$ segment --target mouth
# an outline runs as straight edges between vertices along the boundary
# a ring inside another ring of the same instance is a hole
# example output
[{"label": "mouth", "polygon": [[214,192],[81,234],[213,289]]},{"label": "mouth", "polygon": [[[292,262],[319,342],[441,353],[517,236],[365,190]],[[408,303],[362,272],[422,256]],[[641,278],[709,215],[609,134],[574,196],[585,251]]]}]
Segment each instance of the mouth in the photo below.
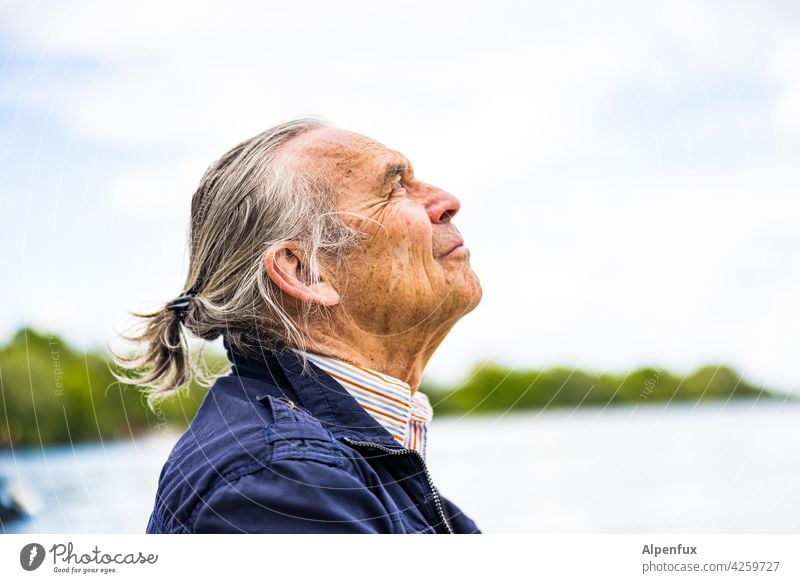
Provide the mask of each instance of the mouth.
[{"label": "mouth", "polygon": [[463,247],[464,243],[463,239],[459,239],[459,240],[455,242],[453,246],[446,252],[441,256],[444,257],[450,254],[456,250]]}]

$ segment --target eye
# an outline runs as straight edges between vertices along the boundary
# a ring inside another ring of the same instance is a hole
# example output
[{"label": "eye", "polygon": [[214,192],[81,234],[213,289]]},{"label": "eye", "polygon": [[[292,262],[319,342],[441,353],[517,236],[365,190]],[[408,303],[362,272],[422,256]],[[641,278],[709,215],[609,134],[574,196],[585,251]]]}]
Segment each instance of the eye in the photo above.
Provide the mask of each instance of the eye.
[{"label": "eye", "polygon": [[392,191],[402,190],[405,189],[405,185],[404,185],[402,180],[398,180],[392,187]]}]

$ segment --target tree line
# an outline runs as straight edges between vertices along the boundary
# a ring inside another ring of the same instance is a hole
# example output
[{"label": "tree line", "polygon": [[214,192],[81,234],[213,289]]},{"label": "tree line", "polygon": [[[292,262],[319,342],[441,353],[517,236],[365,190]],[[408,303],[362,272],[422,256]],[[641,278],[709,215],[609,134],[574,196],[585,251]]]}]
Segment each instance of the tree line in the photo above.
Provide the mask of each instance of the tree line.
[{"label": "tree line", "polygon": [[[112,376],[113,363],[105,350],[82,351],[72,348],[58,336],[42,333],[30,328],[21,328],[0,349],[0,448],[27,447],[128,438],[165,426],[180,431],[188,425],[206,393],[205,389],[194,383],[177,394],[159,402],[155,411],[148,408],[144,393],[135,386],[121,384]],[[772,393],[749,384],[733,369],[723,366],[706,366],[687,376],[679,376],[658,368],[643,368],[624,375],[595,374],[573,369],[557,368],[540,371],[511,369],[490,363],[476,366],[459,386],[447,387],[425,384],[420,389],[429,396],[436,415],[451,414],[493,413],[541,408],[596,406],[610,404],[709,400],[713,399],[770,398]],[[206,352],[203,357],[206,366],[217,374],[228,374],[228,364],[225,355]]]}]

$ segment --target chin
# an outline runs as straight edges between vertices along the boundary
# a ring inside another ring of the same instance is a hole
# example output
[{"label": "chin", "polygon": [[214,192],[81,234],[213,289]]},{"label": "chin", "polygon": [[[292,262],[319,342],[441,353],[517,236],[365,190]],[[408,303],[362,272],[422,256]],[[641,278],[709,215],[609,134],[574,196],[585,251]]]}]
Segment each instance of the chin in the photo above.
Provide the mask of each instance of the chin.
[{"label": "chin", "polygon": [[474,284],[472,290],[471,297],[470,295],[471,301],[465,313],[467,313],[477,307],[482,299],[483,294],[481,285],[478,277],[473,274]]},{"label": "chin", "polygon": [[451,300],[450,305],[450,311],[455,317],[460,318],[473,310],[480,302],[482,298],[482,288],[478,278],[470,269],[468,275],[455,286],[448,291]]}]

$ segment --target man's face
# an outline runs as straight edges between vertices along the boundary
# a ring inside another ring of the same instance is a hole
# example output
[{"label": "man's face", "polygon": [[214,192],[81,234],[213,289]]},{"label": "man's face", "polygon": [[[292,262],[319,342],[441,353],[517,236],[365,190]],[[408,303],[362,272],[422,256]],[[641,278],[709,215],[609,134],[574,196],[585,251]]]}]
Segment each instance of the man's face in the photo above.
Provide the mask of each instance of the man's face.
[{"label": "man's face", "polygon": [[469,265],[469,252],[451,219],[461,207],[458,199],[445,191],[415,178],[412,165],[403,155],[361,135],[333,128],[321,128],[302,135],[285,145],[285,151],[295,168],[315,170],[330,180],[337,194],[337,209],[347,221],[367,236],[363,247],[347,258],[344,272],[335,277],[344,313],[366,332],[377,334],[402,334],[418,326],[435,326],[453,322],[474,308],[480,301],[482,293],[479,281]]}]

